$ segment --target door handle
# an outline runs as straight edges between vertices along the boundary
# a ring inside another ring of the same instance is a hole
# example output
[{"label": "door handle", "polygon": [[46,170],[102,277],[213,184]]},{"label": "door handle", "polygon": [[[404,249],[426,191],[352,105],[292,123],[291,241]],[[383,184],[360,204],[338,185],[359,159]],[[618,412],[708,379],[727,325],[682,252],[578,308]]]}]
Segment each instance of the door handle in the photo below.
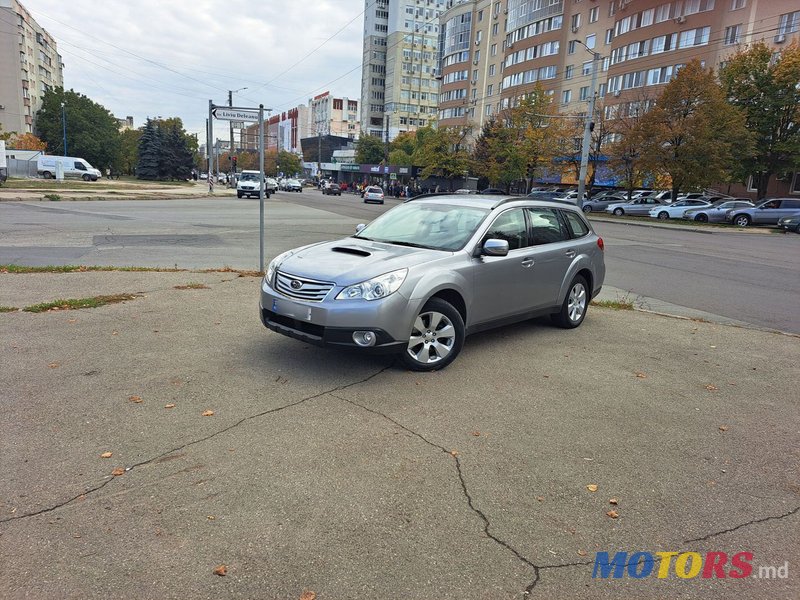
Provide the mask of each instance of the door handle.
[{"label": "door handle", "polygon": [[567,256],[571,258],[575,257],[576,253],[573,249],[570,249],[565,252],[566,256]]},{"label": "door handle", "polygon": [[528,268],[534,265],[534,259],[530,258],[524,258],[521,263],[524,268]]}]

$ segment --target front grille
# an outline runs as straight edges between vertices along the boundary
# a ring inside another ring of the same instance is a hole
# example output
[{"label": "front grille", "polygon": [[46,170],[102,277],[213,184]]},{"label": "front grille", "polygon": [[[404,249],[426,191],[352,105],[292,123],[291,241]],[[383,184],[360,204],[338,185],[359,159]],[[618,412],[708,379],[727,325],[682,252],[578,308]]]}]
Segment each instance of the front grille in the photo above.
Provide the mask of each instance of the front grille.
[{"label": "front grille", "polygon": [[[311,302],[321,302],[335,285],[334,283],[318,281],[306,278],[298,277],[278,271],[276,274],[276,278],[275,282],[277,291],[288,297]],[[294,288],[292,285],[293,282],[297,282]]]}]

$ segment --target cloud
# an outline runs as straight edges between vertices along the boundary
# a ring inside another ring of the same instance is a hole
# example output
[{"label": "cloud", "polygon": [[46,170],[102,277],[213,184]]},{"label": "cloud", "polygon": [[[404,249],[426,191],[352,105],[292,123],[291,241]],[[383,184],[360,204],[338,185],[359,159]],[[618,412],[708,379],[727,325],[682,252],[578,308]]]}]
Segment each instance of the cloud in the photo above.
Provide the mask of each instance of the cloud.
[{"label": "cloud", "polygon": [[[277,110],[286,110],[329,88],[322,86],[357,67],[353,72],[329,86],[333,95],[359,98],[360,92],[364,0],[316,0],[312,3],[302,2],[232,0],[225,2],[176,0],[171,2],[151,0],[71,0],[66,11],[63,0],[24,0],[24,5],[41,25],[55,37],[65,64],[64,86],[85,94],[119,117],[132,115],[138,127],[148,116],[181,117],[188,130],[203,135],[209,98],[217,104],[227,104],[227,91],[247,87],[233,96],[235,106],[256,106],[260,103]],[[354,18],[342,32],[325,42]],[[323,47],[301,61],[305,56],[324,43]]]}]

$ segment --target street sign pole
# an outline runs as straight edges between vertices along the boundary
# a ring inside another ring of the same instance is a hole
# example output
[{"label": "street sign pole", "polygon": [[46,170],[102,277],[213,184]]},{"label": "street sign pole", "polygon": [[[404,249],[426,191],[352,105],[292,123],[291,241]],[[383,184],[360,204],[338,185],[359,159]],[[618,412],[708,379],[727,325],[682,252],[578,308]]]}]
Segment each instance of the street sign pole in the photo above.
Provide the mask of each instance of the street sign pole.
[{"label": "street sign pole", "polygon": [[212,146],[213,132],[213,118],[212,114],[213,110],[213,101],[209,98],[209,106],[207,140],[206,146],[208,159],[207,164],[207,175],[208,179],[207,181],[209,192],[213,191],[212,184],[213,154]]},{"label": "street sign pole", "polygon": [[264,190],[265,184],[264,180],[265,176],[264,169],[264,109],[263,104],[259,104],[259,173],[260,171],[259,179],[260,183],[259,190],[259,229],[260,257],[259,268],[262,273],[265,273],[264,264]]}]

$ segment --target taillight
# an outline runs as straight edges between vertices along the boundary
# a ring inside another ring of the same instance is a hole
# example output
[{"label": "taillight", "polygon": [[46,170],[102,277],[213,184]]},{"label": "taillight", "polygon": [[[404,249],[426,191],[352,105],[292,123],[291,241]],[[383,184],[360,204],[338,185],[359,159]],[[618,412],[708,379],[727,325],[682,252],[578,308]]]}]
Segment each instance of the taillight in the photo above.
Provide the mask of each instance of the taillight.
[{"label": "taillight", "polygon": [[602,252],[604,249],[604,242],[602,238],[598,236],[597,243],[598,247]]}]

